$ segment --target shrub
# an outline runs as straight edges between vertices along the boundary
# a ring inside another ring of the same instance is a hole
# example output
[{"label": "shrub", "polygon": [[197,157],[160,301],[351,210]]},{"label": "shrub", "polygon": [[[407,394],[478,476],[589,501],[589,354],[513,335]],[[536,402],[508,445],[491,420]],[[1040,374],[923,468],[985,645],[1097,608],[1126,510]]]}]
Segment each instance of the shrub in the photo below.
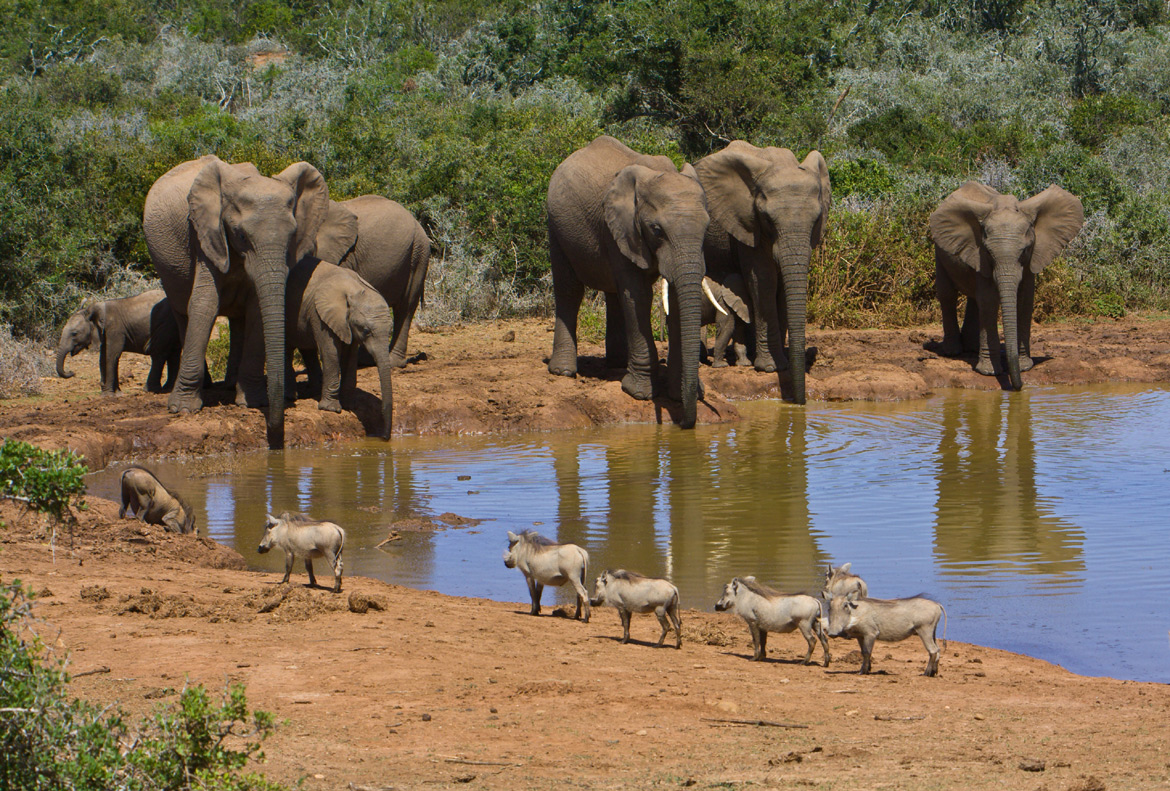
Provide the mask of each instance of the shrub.
[{"label": "shrub", "polygon": [[1148,123],[1154,115],[1154,107],[1130,94],[1103,94],[1088,97],[1074,104],[1067,121],[1069,132],[1074,141],[1088,148],[1098,148],[1109,138],[1129,127]]},{"label": "shrub", "polygon": [[10,325],[0,325],[0,400],[41,394],[42,390],[41,377],[52,375],[52,365],[42,345],[34,342],[12,337]]},{"label": "shrub", "polygon": [[81,457],[68,450],[45,451],[28,443],[7,438],[0,445],[0,496],[24,502],[32,509],[46,513],[58,523],[72,520],[71,506],[85,507],[81,499],[86,490],[85,475],[88,471]]}]

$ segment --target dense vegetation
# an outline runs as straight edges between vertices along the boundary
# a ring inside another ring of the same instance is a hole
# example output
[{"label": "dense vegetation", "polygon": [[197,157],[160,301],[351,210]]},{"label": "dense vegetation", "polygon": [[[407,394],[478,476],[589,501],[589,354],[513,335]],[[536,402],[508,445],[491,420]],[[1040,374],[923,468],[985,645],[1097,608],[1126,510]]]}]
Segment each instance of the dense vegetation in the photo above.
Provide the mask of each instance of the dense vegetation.
[{"label": "dense vegetation", "polygon": [[1084,198],[1088,220],[1080,238],[1044,278],[1037,309],[1043,314],[1108,314],[1170,305],[1170,14],[1161,0],[332,0],[0,0],[0,321],[34,335],[57,323],[87,292],[129,293],[152,275],[140,229],[141,204],[152,180],[179,161],[211,152],[273,172],[300,158],[320,167],[339,199],[373,191],[395,198],[417,213],[436,242],[426,318],[432,322],[548,309],[543,199],[548,176],[562,157],[604,131],[648,152],[694,161],[735,138],[827,154],[836,202],[828,240],[815,263],[810,319],[831,326],[918,321],[931,316],[933,263],[925,219],[940,198],[971,176],[1025,197],[1056,182]]}]

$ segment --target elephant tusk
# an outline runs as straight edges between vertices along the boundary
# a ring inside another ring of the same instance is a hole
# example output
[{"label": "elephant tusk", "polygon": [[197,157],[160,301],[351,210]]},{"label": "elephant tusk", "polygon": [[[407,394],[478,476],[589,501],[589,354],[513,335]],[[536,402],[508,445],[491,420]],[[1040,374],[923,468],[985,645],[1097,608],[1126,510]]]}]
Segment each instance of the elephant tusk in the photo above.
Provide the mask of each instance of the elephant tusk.
[{"label": "elephant tusk", "polygon": [[702,281],[702,288],[712,304],[718,312],[725,316],[729,315],[726,309],[723,308],[716,299],[709,285],[708,278],[704,277]]},{"label": "elephant tusk", "polygon": [[662,298],[662,303],[664,315],[669,316],[668,293],[669,286],[667,280],[663,279]]}]

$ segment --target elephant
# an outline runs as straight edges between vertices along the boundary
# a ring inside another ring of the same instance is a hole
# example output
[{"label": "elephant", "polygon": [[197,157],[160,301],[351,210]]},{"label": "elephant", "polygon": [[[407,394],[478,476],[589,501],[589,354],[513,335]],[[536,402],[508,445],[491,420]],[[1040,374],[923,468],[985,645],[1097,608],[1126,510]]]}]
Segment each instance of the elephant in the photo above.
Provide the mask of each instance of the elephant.
[{"label": "elephant", "polygon": [[[949,195],[930,216],[930,228],[935,247],[935,285],[943,320],[942,354],[955,355],[978,348],[977,372],[986,375],[1002,375],[997,319],[1002,305],[1007,369],[1012,390],[1022,389],[1021,372],[1032,368],[1030,340],[1036,277],[1077,235],[1084,222],[1084,209],[1079,198],[1054,184],[1024,202],[971,180]],[[957,299],[960,292],[967,296],[965,319],[961,329],[957,317]]]},{"label": "elephant", "polygon": [[[132,352],[151,356],[151,366],[145,385],[147,391],[156,393],[170,390],[179,367],[180,343],[179,329],[172,309],[162,289],[153,289],[131,297],[94,302],[73,314],[62,329],[56,356],[56,368],[59,378],[70,378],[75,374],[65,369],[65,357],[77,354],[96,342],[99,348],[99,363],[102,395],[115,395],[119,390],[118,364],[122,352]],[[161,381],[164,364],[168,370],[165,385]]]},{"label": "elephant", "polygon": [[[295,163],[273,177],[262,176],[252,163],[227,164],[213,154],[175,166],[152,185],[146,197],[143,223],[148,250],[179,323],[183,344],[178,380],[168,400],[171,412],[198,411],[202,406],[201,388],[207,343],[217,314],[243,321],[240,373],[236,385],[236,403],[252,406],[268,405],[266,425],[269,448],[282,448],[284,442],[285,356],[285,286],[289,267],[315,250],[316,236],[326,216],[329,204],[327,183],[316,168],[305,162]],[[267,392],[265,397],[263,370],[267,369]]]},{"label": "elephant", "polygon": [[[755,324],[755,368],[768,372],[790,369],[794,402],[805,404],[805,333],[809,265],[813,249],[820,245],[831,204],[831,187],[827,165],[822,155],[814,149],[800,163],[790,150],[776,147],[760,148],[738,140],[694,164],[707,196],[712,222],[704,248],[710,270],[717,271],[721,264],[738,267],[748,285]],[[788,338],[788,357],[784,352],[785,332]]]},{"label": "elephant", "polygon": [[[711,367],[727,367],[726,354],[728,346],[734,337],[735,365],[747,366],[752,364],[747,355],[746,334],[752,323],[750,300],[746,285],[741,275],[733,272],[725,274],[720,282],[709,276],[704,278],[704,290],[710,299],[703,307],[703,325],[716,324],[717,333],[711,355]],[[706,357],[706,345],[704,341],[700,357]]]},{"label": "elephant", "polygon": [[681,427],[693,428],[701,385],[698,377],[703,267],[702,244],[709,220],[702,187],[689,164],[680,172],[668,157],[641,155],[610,136],[601,136],[565,159],[554,171],[549,184],[547,202],[549,245],[555,304],[554,342],[547,369],[554,375],[577,375],[577,316],[586,286],[606,293],[606,365],[626,368],[621,389],[638,400],[650,400],[659,364],[650,324],[654,282],[660,275],[670,284],[669,347],[668,359],[669,394],[682,402]]},{"label": "elephant", "polygon": [[330,203],[328,215],[317,236],[317,257],[354,271],[377,289],[393,312],[393,332],[391,338],[391,364],[395,367],[405,367],[410,324],[421,299],[430,257],[431,241],[413,215],[399,203],[378,195],[364,195],[346,201]]},{"label": "elephant", "polygon": [[341,412],[339,394],[347,394],[356,389],[357,349],[366,348],[374,358],[379,372],[382,403],[383,429],[381,436],[388,439],[391,430],[393,404],[390,354],[391,312],[385,301],[375,288],[354,272],[308,256],[290,270],[287,287],[286,314],[290,369],[287,375],[291,377],[291,360],[293,347],[301,350],[312,387],[321,386],[320,410]]}]

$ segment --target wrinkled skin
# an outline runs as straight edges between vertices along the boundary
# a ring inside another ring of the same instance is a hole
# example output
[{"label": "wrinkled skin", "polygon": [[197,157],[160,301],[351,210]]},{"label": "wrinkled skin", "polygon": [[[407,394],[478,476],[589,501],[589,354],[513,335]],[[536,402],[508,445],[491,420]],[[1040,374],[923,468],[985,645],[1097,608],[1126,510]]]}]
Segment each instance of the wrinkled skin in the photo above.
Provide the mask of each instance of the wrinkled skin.
[{"label": "wrinkled skin", "polygon": [[[821,243],[831,203],[831,190],[827,165],[819,152],[811,151],[801,163],[788,148],[758,148],[743,141],[734,141],[725,148],[694,164],[705,191],[712,220],[704,250],[711,272],[736,266],[747,282],[756,332],[755,367],[764,372],[791,370],[793,401],[805,403],[805,332],[809,265],[813,249]],[[788,338],[788,356],[784,351],[785,333]]]},{"label": "wrinkled skin", "polygon": [[312,520],[285,512],[278,517],[268,514],[266,518],[265,530],[258,547],[258,554],[264,554],[274,548],[282,550],[285,554],[285,572],[280,584],[288,583],[295,557],[302,557],[308,574],[310,587],[317,587],[312,562],[313,558],[324,557],[330,562],[335,578],[333,593],[341,592],[342,570],[342,554],[346,537],[344,529],[332,522]]},{"label": "wrinkled skin", "polygon": [[[726,351],[734,338],[735,366],[748,366],[753,365],[747,354],[747,334],[752,331],[752,320],[750,310],[750,296],[743,278],[736,272],[723,274],[721,281],[709,276],[704,279],[707,300],[703,305],[702,325],[716,324],[717,332],[711,353],[711,365],[716,368],[727,367]],[[705,340],[701,349],[701,358],[706,358]]]},{"label": "wrinkled skin", "polygon": [[[171,389],[179,367],[180,344],[178,326],[173,311],[162,290],[155,289],[130,297],[94,303],[73,314],[62,329],[56,356],[56,373],[63,378],[71,378],[74,373],[65,369],[65,357],[75,355],[93,344],[98,344],[102,395],[112,395],[119,391],[118,364],[123,351],[151,356],[151,366],[145,385],[147,392],[165,392]],[[161,381],[164,364],[168,370],[166,384]]]},{"label": "wrinkled skin", "polygon": [[801,663],[809,665],[818,637],[824,650],[824,667],[828,666],[832,658],[823,627],[820,603],[816,598],[803,594],[784,594],[757,583],[754,577],[741,578],[734,578],[726,584],[722,596],[715,604],[716,611],[733,611],[748,624],[753,640],[753,661],[764,661],[766,657],[767,636],[769,632],[789,633],[798,629],[807,642],[807,652]]},{"label": "wrinkled skin", "polygon": [[822,596],[826,599],[836,596],[846,596],[853,594],[863,599],[869,595],[867,585],[861,577],[850,573],[852,563],[845,563],[838,567],[829,566],[826,570]]},{"label": "wrinkled skin", "polygon": [[[1030,331],[1034,304],[1035,278],[1078,233],[1085,217],[1080,199],[1054,185],[1024,202],[972,180],[947,197],[929,219],[935,247],[936,272],[935,283],[943,320],[943,353],[951,356],[978,349],[977,372],[986,375],[1003,375],[997,323],[1002,306],[1007,372],[1012,389],[1022,389],[1021,372],[1031,369]],[[960,293],[968,297],[963,327],[959,327],[956,302]]]},{"label": "wrinkled skin", "polygon": [[681,174],[668,158],[640,155],[609,136],[602,136],[562,161],[550,179],[547,203],[550,259],[553,278],[556,318],[553,349],[547,369],[555,375],[577,375],[577,317],[586,286],[606,293],[606,364],[628,369],[622,381],[623,391],[643,401],[653,397],[658,360],[650,322],[654,280],[660,276],[670,283],[672,307],[669,319],[668,394],[682,402],[681,427],[694,427],[698,399],[701,395],[698,373],[702,302],[701,282],[704,272],[702,245],[709,219],[702,189],[689,166]]},{"label": "wrinkled skin", "polygon": [[529,530],[518,534],[508,531],[508,549],[503,558],[506,568],[519,568],[526,578],[531,598],[531,615],[540,615],[543,588],[547,585],[556,586],[571,584],[576,593],[576,618],[588,623],[591,614],[590,603],[585,584],[587,578],[588,554],[586,550],[574,544],[557,544]]},{"label": "wrinkled skin", "polygon": [[676,649],[681,648],[681,620],[679,614],[679,595],[676,587],[667,580],[646,577],[626,570],[606,570],[595,580],[595,593],[591,601],[592,606],[612,606],[618,610],[623,629],[622,645],[630,642],[629,631],[632,614],[653,612],[658,619],[662,630],[656,646],[661,648],[671,624],[676,632]]},{"label": "wrinkled skin", "polygon": [[356,272],[379,292],[393,312],[390,361],[394,367],[403,367],[406,363],[408,337],[411,323],[422,296],[431,252],[431,243],[422,227],[408,210],[396,202],[378,195],[365,195],[342,202],[330,202],[328,215],[317,236],[317,258]]},{"label": "wrinkled skin", "polygon": [[929,658],[924,675],[932,677],[937,675],[940,650],[935,637],[939,620],[945,616],[945,610],[939,603],[920,597],[890,600],[864,598],[851,594],[831,598],[829,602],[829,637],[857,638],[862,656],[861,674],[868,674],[871,669],[872,652],[875,641],[898,642],[914,634],[919,636],[928,652]]},{"label": "wrinkled skin", "polygon": [[128,512],[144,523],[163,526],[168,532],[183,533],[197,533],[197,528],[195,512],[183,498],[165,487],[152,472],[142,467],[132,466],[123,471],[120,482],[122,504],[119,510],[119,518],[125,518]]},{"label": "wrinkled skin", "polygon": [[175,166],[156,181],[146,196],[143,221],[147,246],[184,338],[178,380],[168,400],[171,412],[195,412],[202,408],[201,392],[207,346],[217,314],[244,324],[236,402],[257,407],[268,405],[267,422],[268,445],[272,448],[283,448],[285,383],[285,283],[290,266],[314,250],[316,235],[328,211],[328,189],[320,173],[308,163],[296,163],[273,178],[264,177],[249,163],[230,165],[211,155]]},{"label": "wrinkled skin", "polygon": [[340,413],[342,399],[347,398],[356,388],[357,353],[363,348],[374,358],[379,374],[382,400],[383,438],[388,438],[392,427],[393,406],[391,364],[389,349],[392,318],[384,299],[372,286],[354,272],[308,256],[291,270],[288,281],[286,306],[289,331],[288,358],[290,367],[286,376],[292,377],[291,360],[293,347],[300,350],[309,374],[311,388],[320,385],[319,409]]}]

